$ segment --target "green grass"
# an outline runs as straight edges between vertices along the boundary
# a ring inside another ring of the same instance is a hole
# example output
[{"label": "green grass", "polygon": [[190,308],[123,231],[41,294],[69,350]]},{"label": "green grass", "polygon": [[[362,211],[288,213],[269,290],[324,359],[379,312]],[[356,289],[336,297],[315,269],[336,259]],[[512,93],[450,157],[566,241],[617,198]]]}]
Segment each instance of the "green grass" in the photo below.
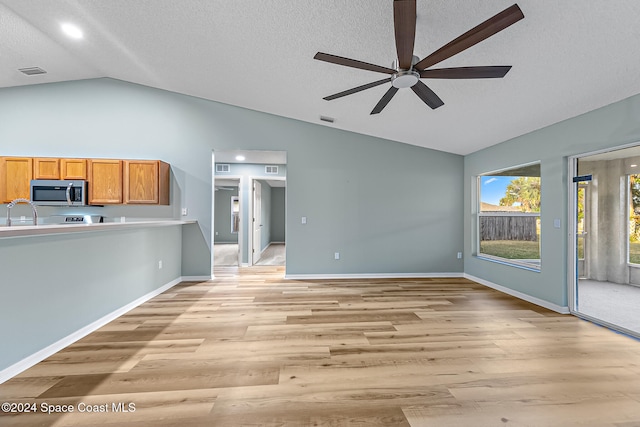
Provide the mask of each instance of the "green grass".
[{"label": "green grass", "polygon": [[540,257],[539,242],[523,241],[498,240],[494,241],[482,241],[480,245],[480,253],[508,259],[539,259]]},{"label": "green grass", "polygon": [[636,242],[634,243],[630,243],[629,246],[629,262],[632,263],[636,264],[640,264],[640,242]]},{"label": "green grass", "polygon": [[[521,241],[508,241],[502,240],[500,241],[482,241],[480,247],[480,253],[508,259],[540,259],[539,242]],[[629,262],[635,264],[640,264],[640,242],[634,242],[629,244]],[[578,253],[581,260],[584,256],[583,241],[579,238],[578,243]]]}]

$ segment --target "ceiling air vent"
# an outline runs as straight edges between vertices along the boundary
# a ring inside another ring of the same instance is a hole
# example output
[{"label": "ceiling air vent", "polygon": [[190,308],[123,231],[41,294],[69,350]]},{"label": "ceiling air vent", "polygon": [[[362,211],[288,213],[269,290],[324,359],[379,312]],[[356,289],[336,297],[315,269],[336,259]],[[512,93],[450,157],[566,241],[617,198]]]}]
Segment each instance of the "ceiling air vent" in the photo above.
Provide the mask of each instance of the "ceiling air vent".
[{"label": "ceiling air vent", "polygon": [[27,68],[22,68],[17,70],[23,73],[23,74],[31,76],[32,75],[36,75],[48,73],[43,69],[38,67],[29,67]]},{"label": "ceiling air vent", "polygon": [[224,173],[226,172],[230,172],[230,164],[216,164],[216,172],[220,172]]},{"label": "ceiling air vent", "polygon": [[278,174],[278,166],[265,166],[265,173],[268,174]]}]

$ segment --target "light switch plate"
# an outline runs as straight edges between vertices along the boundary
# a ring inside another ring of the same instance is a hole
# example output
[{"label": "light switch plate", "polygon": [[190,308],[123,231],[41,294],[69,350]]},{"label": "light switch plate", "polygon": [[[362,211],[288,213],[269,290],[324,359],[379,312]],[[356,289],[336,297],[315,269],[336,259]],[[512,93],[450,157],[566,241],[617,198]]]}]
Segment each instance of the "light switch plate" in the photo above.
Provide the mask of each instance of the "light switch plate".
[{"label": "light switch plate", "polygon": [[182,216],[187,216],[188,214],[188,209],[186,208],[182,208],[181,212]]},{"label": "light switch plate", "polygon": [[307,217],[305,216],[304,215],[301,219],[301,224],[307,224]]}]

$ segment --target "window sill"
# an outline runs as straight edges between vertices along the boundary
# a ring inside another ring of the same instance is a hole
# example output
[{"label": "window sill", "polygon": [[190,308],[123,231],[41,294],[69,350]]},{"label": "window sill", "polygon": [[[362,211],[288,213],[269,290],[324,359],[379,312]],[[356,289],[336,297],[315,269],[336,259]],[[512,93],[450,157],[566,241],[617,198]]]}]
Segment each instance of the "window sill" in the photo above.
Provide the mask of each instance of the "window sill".
[{"label": "window sill", "polygon": [[[489,255],[482,254],[478,254],[474,256],[479,259],[500,264],[522,269],[539,273],[541,271],[541,267],[542,266],[516,260],[512,260],[504,258],[496,257]],[[640,264],[638,267],[640,268]]]}]

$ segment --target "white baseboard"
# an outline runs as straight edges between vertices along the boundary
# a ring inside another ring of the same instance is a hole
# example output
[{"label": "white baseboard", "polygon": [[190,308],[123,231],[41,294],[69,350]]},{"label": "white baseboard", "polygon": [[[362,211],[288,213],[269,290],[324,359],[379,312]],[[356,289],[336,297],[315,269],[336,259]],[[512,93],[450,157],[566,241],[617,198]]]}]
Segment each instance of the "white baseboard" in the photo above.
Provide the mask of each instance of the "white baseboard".
[{"label": "white baseboard", "polygon": [[534,304],[548,309],[561,314],[569,314],[570,312],[569,307],[556,305],[556,304],[529,295],[494,283],[471,275],[465,273],[464,277],[468,279],[501,292],[515,297]]},{"label": "white baseboard", "polygon": [[190,281],[188,282],[197,281],[206,281],[214,279],[214,275],[207,276],[203,275],[201,276],[183,276],[181,277],[181,281]]},{"label": "white baseboard", "polygon": [[44,348],[16,363],[0,371],[0,384],[19,374],[29,368],[98,329],[136,307],[156,296],[164,292],[181,282],[186,281],[190,281],[187,277],[200,277],[198,276],[188,276],[186,277],[180,277],[148,293],[126,305],[110,313]]},{"label": "white baseboard", "polygon": [[463,273],[367,273],[359,274],[286,274],[284,279],[297,280],[310,280],[349,279],[382,279],[386,278],[390,279],[409,278],[458,278],[463,277]]}]

